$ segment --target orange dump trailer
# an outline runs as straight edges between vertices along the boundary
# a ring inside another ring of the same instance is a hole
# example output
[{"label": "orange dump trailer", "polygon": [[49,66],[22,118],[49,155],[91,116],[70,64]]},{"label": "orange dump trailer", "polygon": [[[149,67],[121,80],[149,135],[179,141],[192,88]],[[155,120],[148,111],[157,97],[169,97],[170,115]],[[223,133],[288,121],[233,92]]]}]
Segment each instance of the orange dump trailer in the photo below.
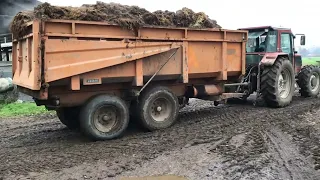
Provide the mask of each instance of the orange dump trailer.
[{"label": "orange dump trailer", "polygon": [[33,96],[37,105],[45,105],[48,109],[57,111],[58,116],[62,123],[72,129],[79,128],[88,136],[97,140],[103,140],[116,138],[122,135],[128,125],[129,120],[136,121],[151,131],[169,127],[176,121],[179,108],[187,103],[189,98],[199,98],[217,101],[232,97],[241,96],[241,94],[228,92],[227,87],[231,87],[237,83],[241,75],[245,73],[245,64],[247,31],[233,30],[146,27],[135,30],[128,30],[116,25],[112,25],[100,22],[54,20],[40,21],[36,20],[27,24],[29,30],[25,36],[13,41],[13,81],[18,87],[20,91]]}]

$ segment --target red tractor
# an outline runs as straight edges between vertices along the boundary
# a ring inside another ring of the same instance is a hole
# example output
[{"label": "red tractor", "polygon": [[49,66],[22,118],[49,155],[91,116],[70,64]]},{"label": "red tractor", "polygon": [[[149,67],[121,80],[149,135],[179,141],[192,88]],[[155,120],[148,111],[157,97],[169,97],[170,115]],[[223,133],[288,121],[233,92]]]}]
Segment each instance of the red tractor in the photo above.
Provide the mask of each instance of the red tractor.
[{"label": "red tractor", "polygon": [[[289,28],[277,28],[269,26],[264,26],[262,27],[243,28],[239,30],[248,30],[248,41],[246,45],[246,72],[245,76],[241,78],[241,82],[236,91],[239,92],[244,92],[247,94],[241,99],[245,99],[254,92],[257,92],[257,97],[262,96],[268,106],[273,107],[283,107],[290,104],[295,90],[296,81],[300,89],[301,95],[305,97],[314,97],[318,95],[320,90],[320,68],[316,66],[306,66],[302,67],[302,60],[301,55],[298,54],[294,47],[294,40],[296,37]],[[301,35],[300,41],[300,45],[305,45],[305,35]]]}]

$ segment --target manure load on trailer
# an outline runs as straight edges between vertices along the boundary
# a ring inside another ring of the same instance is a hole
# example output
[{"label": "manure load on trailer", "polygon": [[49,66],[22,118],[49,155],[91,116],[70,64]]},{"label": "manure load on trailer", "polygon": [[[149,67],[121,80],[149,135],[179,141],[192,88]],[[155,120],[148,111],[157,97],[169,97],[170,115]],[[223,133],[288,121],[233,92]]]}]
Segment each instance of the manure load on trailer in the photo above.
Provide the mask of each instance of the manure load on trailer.
[{"label": "manure load on trailer", "polygon": [[211,19],[203,12],[196,13],[190,9],[184,8],[176,12],[164,11],[159,10],[152,13],[143,8],[135,6],[130,6],[113,3],[98,2],[95,4],[85,4],[80,7],[67,7],[53,6],[48,3],[39,4],[33,11],[27,11],[18,13],[14,18],[10,28],[14,37],[19,37],[24,35],[29,32],[25,23],[37,19],[47,20],[51,19],[70,20],[93,21],[107,22],[111,24],[116,24],[127,29],[135,30],[141,26],[151,26],[174,27],[206,28],[221,28],[216,21]]}]

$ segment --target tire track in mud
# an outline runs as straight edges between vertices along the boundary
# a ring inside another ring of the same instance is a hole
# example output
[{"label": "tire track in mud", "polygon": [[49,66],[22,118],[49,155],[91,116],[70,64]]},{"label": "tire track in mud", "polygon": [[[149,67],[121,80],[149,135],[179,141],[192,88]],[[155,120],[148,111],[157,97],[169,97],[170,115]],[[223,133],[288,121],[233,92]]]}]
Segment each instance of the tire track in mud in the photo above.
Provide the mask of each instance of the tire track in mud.
[{"label": "tire track in mud", "polygon": [[[285,132],[291,135],[292,139],[299,147],[300,153],[306,157],[311,157],[314,164],[314,168],[319,171],[320,167],[320,113],[320,108],[311,108],[304,114],[292,114],[292,122],[288,125],[284,123],[275,122],[273,123],[280,128]],[[305,119],[301,122],[300,119]],[[307,106],[313,106],[312,104]]]},{"label": "tire track in mud", "polygon": [[[137,168],[146,161],[151,160],[164,153],[201,144],[213,144],[222,139],[228,139],[220,144],[216,149],[211,151],[221,154],[226,160],[226,165],[225,172],[229,174],[228,176],[236,179],[242,177],[269,177],[268,174],[263,174],[264,168],[267,167],[271,160],[265,155],[269,150],[268,137],[262,132],[272,125],[281,127],[287,125],[289,120],[293,117],[292,115],[302,114],[311,109],[315,106],[319,107],[320,103],[318,99],[311,99],[295,98],[293,104],[287,108],[279,109],[272,109],[264,107],[254,107],[250,105],[229,105],[214,107],[212,102],[196,101],[188,107],[181,110],[179,122],[174,126],[168,129],[151,133],[137,132],[130,132],[124,137],[120,139],[104,142],[89,142],[78,133],[66,130],[63,125],[57,125],[58,119],[53,119],[45,122],[45,126],[35,126],[38,120],[17,119],[13,122],[24,122],[29,125],[19,128],[10,125],[8,120],[5,121],[7,128],[4,132],[1,127],[0,133],[2,146],[0,148],[0,162],[7,162],[0,164],[0,174],[13,177],[17,175],[26,175],[30,172],[57,171],[86,163],[101,161],[106,168],[99,176],[103,177],[116,176],[126,171]],[[230,142],[237,145],[229,146]],[[5,135],[9,132],[12,136]]]},{"label": "tire track in mud", "polygon": [[275,160],[278,160],[278,164],[281,168],[282,165],[285,169],[290,178],[287,179],[315,179],[319,178],[319,173],[317,178],[317,172],[313,168],[312,164],[308,160],[307,162],[307,158],[302,156],[299,152],[298,148],[290,142],[288,137],[279,130],[275,128],[270,130],[266,134],[268,137],[271,148],[271,153],[273,150],[276,154],[275,156]]},{"label": "tire track in mud", "polygon": [[[296,135],[291,132],[295,132],[294,123],[299,120],[297,117],[313,109],[319,109],[319,102],[311,102],[309,103],[296,105],[280,109],[276,112],[272,112],[272,110],[265,111],[265,116],[256,117],[257,121],[252,123],[251,126],[254,129],[250,132],[247,132],[241,135],[245,136],[245,142],[252,137],[256,136],[253,140],[258,138],[258,143],[263,147],[267,147],[267,151],[263,148],[253,146],[243,143],[240,148],[235,146],[230,143],[232,138],[236,138],[239,135],[235,135],[228,139],[220,145],[212,152],[220,152],[226,160],[224,172],[232,177],[229,179],[251,179],[254,177],[261,179],[319,179],[320,173],[317,169],[313,167],[312,163],[309,159],[302,155],[305,150],[305,146],[300,144],[300,153],[298,148],[294,145],[290,143],[291,138],[286,134],[279,131],[275,132],[278,127],[290,134]],[[314,147],[319,147],[319,136],[314,135],[312,136],[308,135],[303,138],[304,144],[312,144],[313,150],[317,152],[310,155],[317,160],[319,149]],[[255,164],[255,170],[251,172],[250,171],[247,164]],[[271,170],[272,165],[273,166],[278,168],[275,170]],[[262,169],[256,168],[263,164]],[[242,152],[246,153],[251,152],[248,156]],[[241,161],[243,156],[246,161]],[[313,115],[314,119],[315,118],[320,116]],[[309,127],[306,129],[313,129],[313,127]],[[301,133],[300,136],[308,133]],[[307,141],[312,141],[312,143],[307,143]],[[263,125],[259,123],[263,121]],[[264,174],[261,172],[268,172]],[[296,126],[300,128],[302,126]],[[280,158],[283,161],[279,161]],[[238,167],[235,170],[234,167]]]},{"label": "tire track in mud", "polygon": [[269,162],[269,158],[263,155],[268,152],[268,148],[264,137],[260,131],[252,131],[244,133],[235,135],[227,139],[213,149],[210,150],[211,152],[221,154],[225,160],[222,162],[223,166],[222,170],[225,177],[228,177],[228,179],[246,179],[248,178],[253,179],[257,178],[261,179],[267,177],[261,173],[262,169],[266,167]]}]

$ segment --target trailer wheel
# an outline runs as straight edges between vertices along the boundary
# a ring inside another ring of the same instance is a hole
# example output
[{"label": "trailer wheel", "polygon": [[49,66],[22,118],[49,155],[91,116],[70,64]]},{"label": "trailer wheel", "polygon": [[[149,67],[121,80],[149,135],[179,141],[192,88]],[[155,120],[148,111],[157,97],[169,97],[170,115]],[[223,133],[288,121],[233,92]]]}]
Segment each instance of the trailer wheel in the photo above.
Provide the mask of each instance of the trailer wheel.
[{"label": "trailer wheel", "polygon": [[297,83],[300,88],[301,88],[300,91],[301,95],[305,97],[315,97],[319,94],[320,90],[320,68],[316,66],[310,65],[306,66],[304,66],[299,73]]},{"label": "trailer wheel", "polygon": [[129,111],[127,106],[125,102],[121,99],[115,96],[105,95],[101,95],[96,97],[95,97],[89,101],[86,105],[84,105],[80,114],[80,125],[81,129],[85,135],[94,140],[108,140],[117,138],[123,135],[128,126],[129,120]]},{"label": "trailer wheel", "polygon": [[56,110],[56,113],[58,117],[62,124],[66,125],[69,129],[74,130],[79,128],[79,108],[77,107],[63,107],[65,108],[60,108]]},{"label": "trailer wheel", "polygon": [[156,87],[145,91],[146,92],[141,96],[141,100],[139,102],[138,112],[139,118],[138,118],[143,127],[149,130],[149,131],[153,131],[167,128],[173,125],[176,121],[178,116],[179,110],[179,102],[177,96],[169,89],[165,87]]},{"label": "trailer wheel", "polygon": [[292,64],[289,60],[289,59],[284,57],[280,57],[271,67],[265,67],[262,73],[261,78],[261,92],[263,97],[265,101],[268,106],[276,108],[279,107],[284,107],[290,104],[291,103],[294,91],[295,78],[294,77],[294,70]]}]

